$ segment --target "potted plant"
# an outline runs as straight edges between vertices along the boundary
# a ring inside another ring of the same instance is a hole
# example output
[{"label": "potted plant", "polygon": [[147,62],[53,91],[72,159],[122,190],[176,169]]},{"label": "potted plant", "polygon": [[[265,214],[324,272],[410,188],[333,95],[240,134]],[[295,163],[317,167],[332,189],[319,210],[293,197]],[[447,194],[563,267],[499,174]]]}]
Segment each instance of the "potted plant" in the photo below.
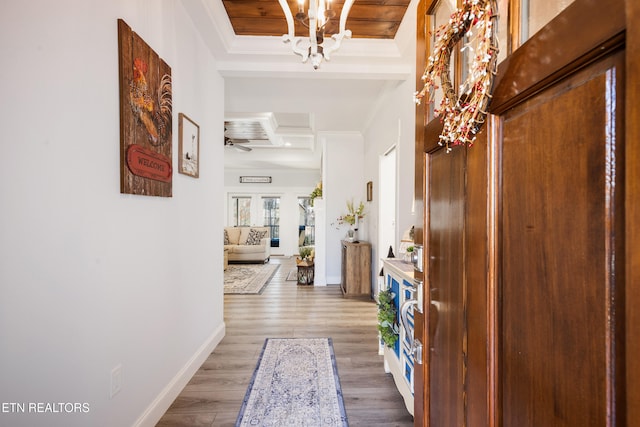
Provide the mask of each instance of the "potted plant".
[{"label": "potted plant", "polygon": [[299,256],[296,258],[296,262],[299,266],[301,263],[306,263],[308,264],[313,262],[314,254],[314,249],[308,246],[304,246],[299,248]]},{"label": "potted plant", "polygon": [[365,217],[364,208],[364,203],[361,201],[357,207],[355,206],[353,201],[349,201],[347,204],[347,214],[342,215],[337,218],[338,225],[348,224],[350,228],[349,228],[347,240],[350,241],[357,241],[357,233],[359,226],[359,222]]},{"label": "potted plant", "polygon": [[411,262],[414,250],[414,246],[409,246],[406,248],[405,261],[407,262]]},{"label": "potted plant", "polygon": [[320,197],[322,197],[322,182],[319,182],[310,195],[310,206],[314,207],[314,202],[315,198]]},{"label": "potted plant", "polygon": [[386,346],[392,348],[398,339],[399,334],[396,322],[397,316],[397,312],[395,307],[393,301],[395,295],[390,288],[389,289],[379,292],[378,297],[378,316],[377,314],[378,323],[377,327],[382,340]]}]

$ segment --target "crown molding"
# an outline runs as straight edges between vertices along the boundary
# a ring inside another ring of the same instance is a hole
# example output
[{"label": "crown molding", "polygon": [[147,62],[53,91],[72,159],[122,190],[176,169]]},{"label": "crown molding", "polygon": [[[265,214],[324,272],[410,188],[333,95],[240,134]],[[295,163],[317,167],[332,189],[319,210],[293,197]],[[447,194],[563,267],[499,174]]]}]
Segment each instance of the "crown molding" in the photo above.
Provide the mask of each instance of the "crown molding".
[{"label": "crown molding", "polygon": [[[204,41],[214,56],[218,70],[223,76],[244,77],[256,76],[267,77],[271,76],[295,78],[354,78],[404,80],[410,76],[414,66],[412,56],[402,55],[406,50],[402,43],[413,38],[405,35],[407,28],[404,20],[395,39],[391,40],[353,38],[345,41],[332,57],[332,61],[324,61],[320,69],[314,70],[310,63],[302,63],[299,57],[292,52],[289,44],[285,44],[281,37],[247,36],[237,36],[234,32],[221,0],[182,0],[184,7]],[[414,12],[408,8],[406,15],[414,17]]]}]

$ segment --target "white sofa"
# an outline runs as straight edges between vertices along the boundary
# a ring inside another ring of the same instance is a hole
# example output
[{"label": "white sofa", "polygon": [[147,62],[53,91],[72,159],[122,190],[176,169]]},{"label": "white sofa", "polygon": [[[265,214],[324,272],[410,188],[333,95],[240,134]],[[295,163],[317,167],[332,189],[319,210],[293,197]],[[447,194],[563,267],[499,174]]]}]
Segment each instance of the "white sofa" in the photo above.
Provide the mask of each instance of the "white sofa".
[{"label": "white sofa", "polygon": [[256,262],[265,263],[269,261],[270,257],[270,235],[268,227],[224,227],[224,247],[228,252],[228,262]]}]

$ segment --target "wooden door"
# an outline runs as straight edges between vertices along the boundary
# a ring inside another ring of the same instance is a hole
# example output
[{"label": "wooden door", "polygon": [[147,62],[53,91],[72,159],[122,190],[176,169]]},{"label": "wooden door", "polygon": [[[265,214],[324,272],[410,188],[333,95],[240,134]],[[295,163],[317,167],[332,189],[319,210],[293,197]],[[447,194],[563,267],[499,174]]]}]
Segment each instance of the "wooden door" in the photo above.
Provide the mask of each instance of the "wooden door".
[{"label": "wooden door", "polygon": [[434,300],[424,321],[426,355],[422,386],[424,418],[416,419],[416,425],[443,426],[616,426],[635,425],[628,417],[637,407],[626,402],[638,395],[626,386],[625,376],[639,371],[624,350],[638,338],[629,334],[629,313],[634,314],[625,298],[633,293],[624,272],[634,271],[629,256],[638,245],[627,240],[625,221],[634,196],[624,192],[633,186],[625,175],[629,168],[624,156],[629,150],[625,142],[627,60],[625,56],[625,11],[622,2],[578,0],[501,64],[491,110],[492,116],[473,148],[457,148],[449,155],[433,149],[439,130],[438,122],[423,123],[424,111],[419,112],[415,151],[422,157],[416,164],[416,193],[424,195],[424,226],[421,237],[425,243],[425,286]]},{"label": "wooden door", "polygon": [[[500,374],[501,398],[501,414],[504,426],[606,426],[609,414],[616,416],[618,353],[614,337],[622,328],[615,316],[621,276],[618,272],[622,255],[619,245],[623,239],[621,209],[620,155],[624,152],[618,125],[621,119],[620,73],[624,68],[623,55],[619,54],[592,66],[506,113],[503,120],[502,165],[501,277]],[[590,107],[577,110],[576,104]]]},{"label": "wooden door", "polygon": [[[625,53],[621,31],[624,26],[624,10],[620,2],[607,1],[595,3],[577,0],[538,36],[513,54],[503,71],[492,109],[499,115],[496,146],[500,179],[496,196],[500,208],[497,220],[498,242],[495,302],[495,389],[492,396],[496,419],[503,426],[626,426],[624,374],[625,366],[624,333],[624,151]],[[545,54],[550,60],[532,66],[528,76],[518,75],[514,67]],[[522,87],[522,92],[515,95],[510,87]],[[554,49],[564,52],[564,56],[551,53]]]}]

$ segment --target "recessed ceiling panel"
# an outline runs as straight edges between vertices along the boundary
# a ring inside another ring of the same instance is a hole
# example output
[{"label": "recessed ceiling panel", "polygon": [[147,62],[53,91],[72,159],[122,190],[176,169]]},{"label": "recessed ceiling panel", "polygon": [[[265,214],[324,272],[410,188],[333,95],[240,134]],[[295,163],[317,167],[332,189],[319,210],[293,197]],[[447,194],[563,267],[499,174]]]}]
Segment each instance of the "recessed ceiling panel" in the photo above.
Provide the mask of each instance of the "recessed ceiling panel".
[{"label": "recessed ceiling panel", "polygon": [[[353,38],[393,39],[395,36],[409,4],[411,0],[356,0],[351,9],[346,25],[347,29],[353,30]],[[287,32],[287,26],[284,14],[277,0],[222,0],[232,26],[236,35],[259,36],[281,36]],[[327,27],[327,34],[336,34],[340,15],[344,0],[333,0],[332,6],[336,16],[332,26]],[[308,34],[308,29],[296,22],[296,35],[301,36]],[[298,9],[298,2],[294,0],[287,0],[294,16]],[[309,1],[305,1],[305,8],[308,8]]]}]

